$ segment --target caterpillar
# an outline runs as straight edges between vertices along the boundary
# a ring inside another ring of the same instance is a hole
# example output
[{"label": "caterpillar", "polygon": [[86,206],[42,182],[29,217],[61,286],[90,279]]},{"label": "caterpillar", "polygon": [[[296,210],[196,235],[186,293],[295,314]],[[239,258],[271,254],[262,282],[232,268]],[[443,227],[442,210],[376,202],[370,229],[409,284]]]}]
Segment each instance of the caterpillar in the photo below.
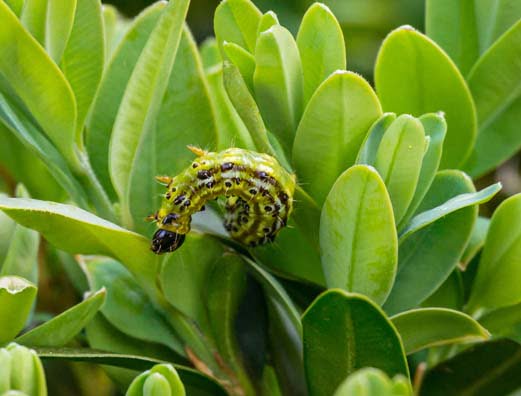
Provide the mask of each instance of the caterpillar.
[{"label": "caterpillar", "polygon": [[272,156],[238,148],[232,148],[219,152],[210,152],[191,146],[187,146],[197,157],[187,168],[175,177],[161,176],[155,178],[168,187],[158,211],[149,218],[157,223],[158,228],[152,239],[151,250],[157,254],[173,252],[183,244],[186,234],[190,231],[191,217],[194,213],[203,210],[205,203],[220,196],[226,196],[224,226],[233,239],[247,246],[253,247],[273,241],[277,233],[286,225],[293,206],[293,195],[295,188],[295,176],[286,171]]}]

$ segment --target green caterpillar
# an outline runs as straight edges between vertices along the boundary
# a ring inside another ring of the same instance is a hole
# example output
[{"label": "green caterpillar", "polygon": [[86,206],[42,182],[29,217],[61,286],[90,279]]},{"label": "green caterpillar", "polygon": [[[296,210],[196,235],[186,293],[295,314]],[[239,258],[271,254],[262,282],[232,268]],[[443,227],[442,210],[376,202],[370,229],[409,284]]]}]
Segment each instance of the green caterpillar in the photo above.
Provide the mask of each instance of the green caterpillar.
[{"label": "green caterpillar", "polygon": [[295,187],[295,176],[283,169],[276,159],[268,155],[237,148],[231,148],[218,153],[206,151],[189,146],[190,150],[198,156],[190,166],[173,178],[165,176],[156,178],[168,186],[160,210],[149,218],[157,222],[159,229],[155,232],[151,247],[152,251],[157,254],[172,252],[180,247],[184,241],[186,234],[190,231],[191,217],[194,213],[203,210],[206,202],[221,196],[227,197],[224,225],[233,239],[246,245],[252,247],[273,241],[277,233],[286,225],[293,206],[293,194]]}]

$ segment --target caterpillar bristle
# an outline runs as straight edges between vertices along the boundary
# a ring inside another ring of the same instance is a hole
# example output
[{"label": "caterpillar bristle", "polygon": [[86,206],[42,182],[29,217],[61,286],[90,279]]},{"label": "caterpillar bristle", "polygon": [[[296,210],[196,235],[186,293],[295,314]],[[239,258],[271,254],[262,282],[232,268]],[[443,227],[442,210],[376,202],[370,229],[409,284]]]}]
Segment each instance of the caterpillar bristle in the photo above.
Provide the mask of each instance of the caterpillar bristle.
[{"label": "caterpillar bristle", "polygon": [[145,218],[146,221],[149,222],[157,222],[157,212],[155,213],[150,215]]},{"label": "caterpillar bristle", "polygon": [[189,145],[187,145],[188,150],[189,150],[197,156],[200,157],[208,154],[208,151],[205,150],[195,146]]},{"label": "caterpillar bristle", "polygon": [[155,178],[157,182],[159,182],[161,184],[166,185],[166,186],[170,184],[172,180],[172,177],[166,176],[156,176]]}]

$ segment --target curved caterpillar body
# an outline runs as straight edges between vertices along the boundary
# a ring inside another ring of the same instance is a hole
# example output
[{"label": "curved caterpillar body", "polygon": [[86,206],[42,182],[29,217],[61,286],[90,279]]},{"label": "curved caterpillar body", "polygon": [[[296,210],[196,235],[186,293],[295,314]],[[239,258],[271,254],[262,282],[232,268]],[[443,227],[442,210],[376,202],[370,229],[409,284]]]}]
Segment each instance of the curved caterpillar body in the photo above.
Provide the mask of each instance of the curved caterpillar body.
[{"label": "curved caterpillar body", "polygon": [[275,158],[268,155],[237,148],[231,148],[221,152],[209,152],[193,147],[188,148],[198,156],[190,166],[174,178],[166,177],[158,177],[159,181],[167,184],[167,190],[159,211],[151,217],[156,220],[159,228],[154,235],[151,248],[157,254],[174,251],[182,245],[185,235],[190,231],[191,215],[203,209],[205,203],[220,196],[227,196],[224,226],[235,240],[252,247],[273,241],[280,229],[286,225],[293,206],[293,194],[295,187],[295,177],[282,168]]}]

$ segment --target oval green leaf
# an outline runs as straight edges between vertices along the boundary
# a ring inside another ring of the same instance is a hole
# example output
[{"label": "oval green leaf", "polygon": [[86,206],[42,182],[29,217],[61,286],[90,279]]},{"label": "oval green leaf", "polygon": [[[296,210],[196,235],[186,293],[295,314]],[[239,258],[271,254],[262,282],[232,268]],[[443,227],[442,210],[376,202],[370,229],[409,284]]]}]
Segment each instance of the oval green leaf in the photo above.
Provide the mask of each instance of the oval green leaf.
[{"label": "oval green leaf", "polygon": [[294,135],[301,117],[303,108],[303,81],[302,66],[297,45],[293,37],[289,31],[279,25],[275,25],[260,34],[255,52],[255,60],[256,66],[253,79],[256,98],[259,108],[268,128],[279,140],[286,153],[290,153],[293,143]]},{"label": "oval green leaf", "polygon": [[248,0],[223,0],[215,10],[214,19],[214,27],[215,33],[219,46],[222,51],[222,46],[225,41],[234,43],[254,54],[257,38],[257,30],[262,13],[255,7],[254,3]]},{"label": "oval green leaf", "polygon": [[391,317],[391,320],[401,337],[406,353],[410,354],[423,349],[435,346],[459,343],[475,342],[487,340],[490,336],[487,330],[476,321],[469,316],[461,312],[455,310],[440,308],[424,308],[407,311]]},{"label": "oval green leaf", "polygon": [[311,99],[304,113],[297,130],[293,147],[293,159],[299,179],[308,193],[321,205],[324,201],[331,187],[339,175],[354,163],[357,154],[368,130],[381,114],[381,108],[377,98],[370,85],[360,76],[351,72],[338,71],[333,74],[320,86]]},{"label": "oval green leaf", "polygon": [[115,120],[127,85],[139,57],[165,5],[164,3],[158,2],[146,9],[135,18],[107,66],[92,108],[88,123],[85,137],[87,150],[94,170],[100,182],[107,192],[114,198],[115,193],[109,174],[109,144]]},{"label": "oval green leaf", "polygon": [[398,225],[406,212],[413,198],[419,178],[427,143],[423,127],[419,120],[409,115],[400,115],[385,132],[383,136],[376,154],[375,167],[380,174],[387,188],[393,207],[395,221]]},{"label": "oval green leaf", "polygon": [[302,61],[303,74],[304,78],[304,103],[306,104],[323,81],[332,73],[337,70],[345,70],[346,66],[346,52],[344,38],[342,30],[336,18],[329,8],[325,4],[319,3],[314,3],[306,12],[303,17],[297,36],[297,43]]},{"label": "oval green leaf", "polygon": [[77,129],[76,136],[78,146],[83,147],[83,137],[84,123],[101,80],[104,66],[104,57],[105,47],[101,4],[99,0],[77,0],[74,21],[70,35],[65,48],[60,66],[72,89],[76,100],[77,114],[76,125]]},{"label": "oval green leaf", "polygon": [[413,198],[405,215],[399,224],[398,229],[400,230],[407,224],[418,208],[428,191],[434,179],[441,160],[443,143],[445,138],[447,127],[444,116],[440,113],[436,114],[431,113],[418,117],[423,126],[425,134],[429,141],[427,150],[423,157],[421,169]]},{"label": "oval green leaf", "polygon": [[375,86],[384,111],[393,111],[398,114],[407,113],[417,116],[431,112],[444,111],[449,126],[443,148],[441,168],[459,167],[470,154],[475,140],[477,124],[476,113],[470,92],[463,78],[457,68],[443,51],[433,42],[419,32],[407,26],[395,30],[387,36],[379,52],[375,69]]},{"label": "oval green leaf", "polygon": [[339,290],[329,290],[318,297],[303,315],[304,353],[304,361],[309,392],[310,396],[331,396],[347,376],[357,370],[368,366],[378,368],[390,376],[402,374],[408,377],[408,368],[400,338],[395,328],[378,306],[362,295],[352,294]]},{"label": "oval green leaf", "polygon": [[253,77],[255,69],[255,60],[254,56],[244,49],[238,45],[234,43],[229,43],[225,41],[223,44],[224,51],[230,61],[237,66],[242,76],[250,91],[253,92]]},{"label": "oval green leaf", "polygon": [[[135,156],[132,160],[127,189],[127,194],[123,202],[123,212],[127,204],[132,218],[125,221],[129,227],[142,233],[150,233],[150,225],[143,220],[160,206],[165,187],[156,182],[155,175],[175,175],[185,168],[194,158],[193,153],[187,149],[188,144],[206,148],[216,147],[217,139],[215,119],[203,70],[196,43],[189,30],[185,28],[182,34],[169,80],[157,83],[165,88],[161,104],[150,127],[143,131],[136,149]],[[140,93],[147,96],[147,90]]]},{"label": "oval green leaf", "polygon": [[367,165],[374,166],[376,159],[376,155],[382,139],[385,132],[396,118],[396,114],[392,113],[385,113],[371,126],[361,146],[356,160],[356,164]]},{"label": "oval green leaf", "polygon": [[320,241],[322,264],[328,287],[338,287],[349,291],[363,293],[379,304],[384,302],[392,286],[396,272],[397,258],[397,238],[391,202],[383,182],[375,169],[364,165],[356,165],[344,172],[336,181],[323,206],[320,224]]},{"label": "oval green leaf", "polygon": [[122,204],[122,216],[129,222],[128,192],[130,185],[131,172],[138,153],[139,144],[153,131],[167,85],[165,82],[169,80],[183,30],[183,26],[190,0],[178,0],[169,3],[165,8],[140,55],[124,93],[114,125],[110,143],[110,155],[109,166],[111,178]]},{"label": "oval green leaf", "polygon": [[0,19],[3,27],[0,33],[0,46],[2,50],[0,54],[0,71],[12,90],[21,100],[51,140],[72,165],[80,169],[79,161],[75,152],[76,105],[73,93],[67,81],[57,66],[21,24],[15,15],[4,2],[0,2]]}]

